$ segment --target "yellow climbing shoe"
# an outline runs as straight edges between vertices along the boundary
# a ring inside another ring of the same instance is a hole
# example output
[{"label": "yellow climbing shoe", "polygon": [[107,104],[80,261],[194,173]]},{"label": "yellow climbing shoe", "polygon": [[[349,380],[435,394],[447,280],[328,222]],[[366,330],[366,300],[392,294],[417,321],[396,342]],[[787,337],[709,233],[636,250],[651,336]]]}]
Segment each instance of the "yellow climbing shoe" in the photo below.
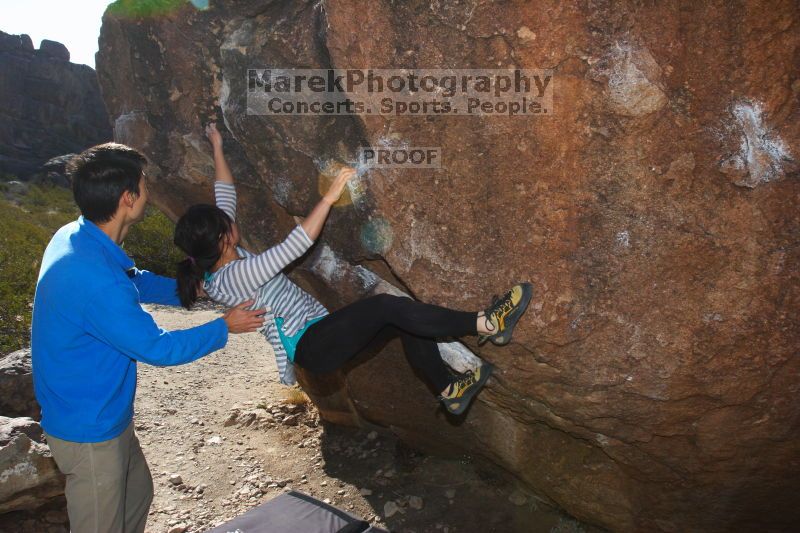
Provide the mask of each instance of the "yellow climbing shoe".
[{"label": "yellow climbing shoe", "polygon": [[492,365],[485,363],[475,370],[469,370],[461,377],[451,383],[451,386],[448,394],[439,397],[449,412],[458,415],[462,414],[468,407],[472,399],[487,381],[493,370]]},{"label": "yellow climbing shoe", "polygon": [[491,306],[484,311],[484,315],[494,328],[494,333],[486,335],[479,335],[478,344],[482,345],[487,340],[491,340],[494,345],[504,345],[510,343],[514,327],[526,309],[532,297],[532,283],[524,282],[514,286],[500,298],[495,295]]}]

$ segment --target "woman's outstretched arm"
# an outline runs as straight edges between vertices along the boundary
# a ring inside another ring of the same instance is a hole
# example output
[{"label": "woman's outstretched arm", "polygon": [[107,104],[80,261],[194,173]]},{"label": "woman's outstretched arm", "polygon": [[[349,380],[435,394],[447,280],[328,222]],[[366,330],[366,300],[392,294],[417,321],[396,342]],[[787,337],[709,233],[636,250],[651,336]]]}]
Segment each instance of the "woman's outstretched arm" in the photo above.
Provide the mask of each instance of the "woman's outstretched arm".
[{"label": "woman's outstretched arm", "polygon": [[212,145],[215,169],[215,195],[216,205],[235,221],[237,196],[234,184],[234,179],[226,161],[224,154],[222,137],[216,127],[216,123],[212,122],[206,126],[205,132]]},{"label": "woman's outstretched arm", "polygon": [[[284,241],[268,249],[260,254],[251,256],[236,262],[230,268],[231,275],[229,282],[237,286],[228,288],[240,293],[249,293],[268,281],[310,248],[320,233],[331,207],[340,197],[348,180],[355,175],[355,170],[344,166],[338,173],[330,188],[304,221],[293,229]],[[215,170],[215,191],[216,205],[224,211],[235,221],[235,215],[237,198],[234,183],[234,179],[225,159],[222,138],[214,122],[207,124],[206,134],[213,147]]]},{"label": "woman's outstretched arm", "polygon": [[318,236],[331,207],[339,198],[347,182],[355,173],[354,169],[345,167],[340,171],[331,187],[305,220],[291,231],[284,241],[257,255],[236,262],[228,268],[232,275],[227,282],[233,286],[225,287],[234,293],[243,294],[249,294],[268,281],[292,262],[301,256],[311,247]]},{"label": "woman's outstretched arm", "polygon": [[212,145],[214,154],[215,172],[215,177],[217,181],[233,184],[234,180],[224,156],[222,136],[216,127],[216,122],[211,122],[206,127],[206,134]]},{"label": "woman's outstretched arm", "polygon": [[342,167],[339,171],[331,186],[327,192],[301,224],[306,233],[312,240],[316,240],[320,233],[330,211],[332,205],[338,201],[347,183],[356,173],[355,169],[348,167]]}]

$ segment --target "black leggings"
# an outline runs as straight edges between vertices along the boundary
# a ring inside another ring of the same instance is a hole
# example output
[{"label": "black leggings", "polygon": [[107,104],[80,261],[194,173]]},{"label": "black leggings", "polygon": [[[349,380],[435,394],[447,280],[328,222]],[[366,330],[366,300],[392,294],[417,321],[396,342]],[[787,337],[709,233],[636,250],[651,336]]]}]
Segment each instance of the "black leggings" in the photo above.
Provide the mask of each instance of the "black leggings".
[{"label": "black leggings", "polygon": [[437,392],[444,390],[451,381],[451,374],[441,358],[435,337],[457,337],[477,334],[477,312],[459,311],[416,301],[408,297],[381,294],[362,299],[335,311],[309,326],[298,342],[294,362],[299,366],[313,373],[328,373],[337,370],[369,344],[384,328],[389,327],[395,334],[400,336],[405,354],[411,366],[419,371],[435,387]]}]

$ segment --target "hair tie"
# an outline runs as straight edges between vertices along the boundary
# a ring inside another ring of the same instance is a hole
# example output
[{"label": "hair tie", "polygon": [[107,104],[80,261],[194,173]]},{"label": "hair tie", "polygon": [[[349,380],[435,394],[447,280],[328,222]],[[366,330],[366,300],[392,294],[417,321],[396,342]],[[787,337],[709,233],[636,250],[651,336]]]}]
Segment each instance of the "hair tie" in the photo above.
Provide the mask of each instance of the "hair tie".
[{"label": "hair tie", "polygon": [[194,257],[192,256],[188,256],[188,258],[192,264],[192,265],[196,266],[196,261]]}]

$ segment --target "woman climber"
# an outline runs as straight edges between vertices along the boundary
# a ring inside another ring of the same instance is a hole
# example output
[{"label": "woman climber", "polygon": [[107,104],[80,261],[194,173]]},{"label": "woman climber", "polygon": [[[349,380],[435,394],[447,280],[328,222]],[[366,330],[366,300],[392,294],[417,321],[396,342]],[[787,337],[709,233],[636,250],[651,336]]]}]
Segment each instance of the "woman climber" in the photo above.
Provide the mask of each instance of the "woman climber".
[{"label": "woman climber", "polygon": [[532,287],[529,282],[517,284],[483,311],[477,312],[455,310],[416,301],[408,297],[383,294],[367,297],[331,312],[292,281],[281,271],[310,248],[319,235],[332,206],[339,198],[355,171],[346,167],[340,170],[329,189],[307,217],[290,232],[284,241],[259,254],[253,254],[239,246],[239,230],[235,220],[237,197],[233,177],[224,157],[222,136],[212,122],[205,130],[213,148],[215,167],[215,205],[192,205],[176,224],[174,243],[189,256],[179,263],[177,279],[179,296],[183,307],[190,308],[200,295],[206,294],[213,300],[229,306],[250,302],[266,309],[265,333],[275,352],[282,383],[294,383],[292,363],[312,373],[328,373],[337,370],[359,353],[383,328],[391,328],[392,333],[400,336],[407,360],[438,392],[438,398],[450,413],[462,414],[491,374],[492,366],[486,363],[459,376],[453,376],[442,359],[435,338],[479,335],[479,345],[488,340],[498,345],[509,344],[515,326],[531,299]]}]

